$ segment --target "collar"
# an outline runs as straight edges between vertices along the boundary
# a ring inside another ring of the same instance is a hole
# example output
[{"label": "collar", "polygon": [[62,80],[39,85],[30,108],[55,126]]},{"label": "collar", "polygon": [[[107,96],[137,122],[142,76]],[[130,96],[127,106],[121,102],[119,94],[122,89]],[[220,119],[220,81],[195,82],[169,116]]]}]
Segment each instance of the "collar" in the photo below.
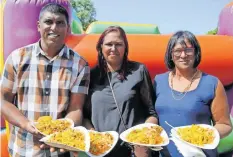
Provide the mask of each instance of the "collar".
[{"label": "collar", "polygon": [[[58,54],[59,57],[64,57],[68,59],[70,58],[70,53],[69,49],[65,44],[64,46],[60,51]],[[33,53],[37,56],[39,56],[39,54],[44,55],[42,56],[47,56],[47,53],[42,50],[40,44],[40,39],[35,45],[35,53]]]}]

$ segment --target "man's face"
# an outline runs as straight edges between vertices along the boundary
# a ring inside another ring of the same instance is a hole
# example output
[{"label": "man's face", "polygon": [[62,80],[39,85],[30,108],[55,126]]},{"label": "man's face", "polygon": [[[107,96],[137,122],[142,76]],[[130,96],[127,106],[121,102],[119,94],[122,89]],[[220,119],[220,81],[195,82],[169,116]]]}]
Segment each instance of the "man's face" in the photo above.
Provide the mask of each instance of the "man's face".
[{"label": "man's face", "polygon": [[64,15],[57,13],[45,12],[40,19],[37,24],[38,28],[39,33],[40,31],[41,38],[41,42],[45,45],[49,47],[52,46],[63,46],[64,42],[65,44],[65,39],[68,33],[69,27],[68,23],[67,23],[65,15]]}]

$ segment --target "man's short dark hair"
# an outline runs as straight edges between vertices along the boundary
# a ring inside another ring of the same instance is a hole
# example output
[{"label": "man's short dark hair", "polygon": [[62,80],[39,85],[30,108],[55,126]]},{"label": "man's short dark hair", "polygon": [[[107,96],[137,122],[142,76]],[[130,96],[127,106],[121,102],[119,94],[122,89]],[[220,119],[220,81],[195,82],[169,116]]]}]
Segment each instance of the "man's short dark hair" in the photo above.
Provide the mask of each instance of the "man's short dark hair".
[{"label": "man's short dark hair", "polygon": [[62,6],[56,3],[50,3],[46,5],[41,9],[39,16],[39,19],[41,19],[41,18],[45,12],[49,12],[57,14],[57,13],[60,14],[64,15],[66,19],[68,25],[69,23],[69,16],[67,10]]},{"label": "man's short dark hair", "polygon": [[169,70],[173,70],[175,67],[175,65],[172,59],[172,51],[176,44],[178,43],[186,47],[186,41],[190,43],[195,50],[194,51],[195,59],[194,63],[193,68],[195,68],[200,64],[201,60],[201,49],[198,41],[195,36],[195,35],[188,31],[178,31],[171,37],[168,43],[166,52],[165,57],[165,63],[167,67]]}]

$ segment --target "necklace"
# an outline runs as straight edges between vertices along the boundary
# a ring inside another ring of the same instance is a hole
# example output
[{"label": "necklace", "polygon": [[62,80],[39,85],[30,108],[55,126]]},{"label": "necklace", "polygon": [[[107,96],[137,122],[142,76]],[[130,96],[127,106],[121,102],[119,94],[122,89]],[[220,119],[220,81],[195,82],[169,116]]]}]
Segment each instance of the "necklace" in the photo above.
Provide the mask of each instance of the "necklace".
[{"label": "necklace", "polygon": [[171,88],[172,97],[176,100],[180,100],[184,98],[189,90],[193,82],[196,75],[199,71],[198,69],[193,75],[191,79],[190,83],[184,90],[184,91],[178,94],[174,93],[173,84],[173,82],[174,74],[170,75],[172,76],[171,79],[171,86],[170,90]]}]

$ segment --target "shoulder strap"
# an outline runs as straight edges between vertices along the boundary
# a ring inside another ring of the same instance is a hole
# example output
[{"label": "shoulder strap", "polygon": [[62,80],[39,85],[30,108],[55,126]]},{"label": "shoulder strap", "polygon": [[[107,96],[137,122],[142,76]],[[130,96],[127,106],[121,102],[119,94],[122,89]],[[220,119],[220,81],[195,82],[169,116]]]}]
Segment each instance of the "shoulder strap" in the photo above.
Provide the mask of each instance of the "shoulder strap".
[{"label": "shoulder strap", "polygon": [[126,126],[123,118],[120,110],[118,104],[116,100],[115,94],[113,90],[113,89],[109,76],[108,72],[107,75],[109,83],[112,93],[116,106],[120,117],[123,124],[125,130],[127,130],[127,127]]}]

